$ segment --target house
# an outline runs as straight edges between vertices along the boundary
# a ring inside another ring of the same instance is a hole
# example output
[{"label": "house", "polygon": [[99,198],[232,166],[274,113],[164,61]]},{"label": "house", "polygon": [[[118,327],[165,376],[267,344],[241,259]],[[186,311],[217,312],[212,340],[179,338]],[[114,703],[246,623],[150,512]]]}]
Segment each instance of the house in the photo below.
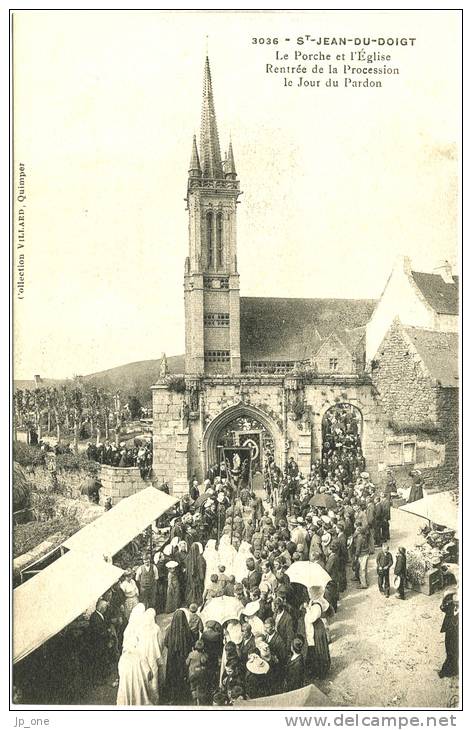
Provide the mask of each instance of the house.
[{"label": "house", "polygon": [[409,257],[399,257],[388,279],[387,283],[366,327],[366,360],[368,364],[374,358],[381,342],[395,317],[399,318],[404,325],[442,332],[459,332],[459,281],[457,276],[453,276],[450,264],[446,261],[441,263],[432,273],[421,272],[412,270]]},{"label": "house", "polygon": [[372,365],[372,381],[379,393],[386,416],[386,424],[383,463],[378,469],[393,467],[420,468],[432,487],[456,486],[458,478],[459,429],[459,396],[458,333],[405,325],[396,316],[379,347]]}]

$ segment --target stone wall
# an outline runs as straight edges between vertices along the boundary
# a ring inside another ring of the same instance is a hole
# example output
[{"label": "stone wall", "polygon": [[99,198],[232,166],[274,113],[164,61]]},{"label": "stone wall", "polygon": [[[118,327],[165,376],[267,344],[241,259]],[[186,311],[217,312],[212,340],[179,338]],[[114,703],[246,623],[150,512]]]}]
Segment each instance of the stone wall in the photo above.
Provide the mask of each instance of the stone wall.
[{"label": "stone wall", "polygon": [[[348,374],[353,374],[356,370],[355,363],[353,359],[353,355],[339,340],[336,336],[331,336],[320,348],[316,354],[314,361],[320,373],[332,373],[334,368],[338,373]],[[337,359],[336,368],[331,367],[330,360]]]},{"label": "stone wall", "polygon": [[[459,393],[457,388],[442,388],[430,376],[404,331],[400,322],[395,320],[376,354],[377,367],[372,371],[372,380],[379,392],[387,420],[383,455],[379,455],[379,471],[390,468],[402,475],[415,467],[421,470],[427,486],[434,488],[456,487],[458,482],[459,438]],[[407,478],[404,485],[409,483]]]},{"label": "stone wall", "polygon": [[188,473],[187,452],[188,430],[182,422],[182,405],[184,401],[184,394],[169,390],[167,383],[162,382],[152,387],[153,401],[153,479],[158,485],[167,480],[171,486],[179,484],[181,492],[188,490]]},{"label": "stone wall", "polygon": [[[76,470],[57,470],[57,478],[60,486],[69,490],[69,493],[72,498],[81,498],[81,489],[90,478],[90,476],[86,470],[80,469]],[[51,475],[46,466],[36,466],[33,472],[31,469],[25,470],[28,482],[30,483],[34,490],[46,491],[50,490],[52,484]]]},{"label": "stone wall", "polygon": [[105,465],[101,465],[100,471],[98,477],[102,485],[100,492],[100,503],[103,504],[110,497],[114,506],[124,498],[128,497],[149,486],[149,482],[142,479],[140,472],[138,467],[116,467]]},{"label": "stone wall", "polygon": [[381,395],[382,402],[389,419],[399,424],[403,424],[418,428],[438,425],[437,386],[426,371],[420,358],[404,332],[400,321],[396,320],[392,325],[382,343],[375,357],[377,366],[372,370],[372,380]]}]

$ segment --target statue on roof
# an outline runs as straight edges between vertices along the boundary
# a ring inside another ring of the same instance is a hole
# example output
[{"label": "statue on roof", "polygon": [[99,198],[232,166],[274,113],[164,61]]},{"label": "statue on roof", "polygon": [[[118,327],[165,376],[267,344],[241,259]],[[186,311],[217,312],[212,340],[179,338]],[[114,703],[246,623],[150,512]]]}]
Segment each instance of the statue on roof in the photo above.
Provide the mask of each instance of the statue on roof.
[{"label": "statue on roof", "polygon": [[159,376],[160,378],[164,378],[167,376],[169,372],[166,355],[163,351],[161,358],[159,370]]}]

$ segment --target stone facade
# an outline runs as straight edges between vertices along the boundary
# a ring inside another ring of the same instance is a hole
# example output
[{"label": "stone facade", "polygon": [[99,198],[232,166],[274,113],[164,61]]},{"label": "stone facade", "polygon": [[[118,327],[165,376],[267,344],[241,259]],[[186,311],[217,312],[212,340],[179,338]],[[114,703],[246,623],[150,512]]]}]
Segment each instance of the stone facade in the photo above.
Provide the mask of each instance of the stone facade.
[{"label": "stone facade", "polygon": [[372,376],[373,383],[381,395],[381,401],[386,417],[385,441],[384,452],[380,456],[379,471],[392,468],[405,473],[415,466],[423,472],[426,483],[434,487],[457,486],[458,477],[459,429],[459,401],[458,388],[440,386],[430,373],[399,320],[395,319],[376,355]]},{"label": "stone facade", "polygon": [[313,360],[314,363],[320,373],[333,373],[354,374],[357,369],[356,359],[355,354],[346,347],[335,334],[331,334],[321,346]]},{"label": "stone facade", "polygon": [[271,375],[219,376],[186,379],[186,393],[175,393],[163,382],[153,387],[154,429],[154,476],[161,481],[168,481],[175,494],[187,492],[189,479],[194,475],[201,481],[206,474],[208,467],[217,461],[216,443],[222,428],[238,417],[248,417],[258,422],[273,438],[275,462],[283,469],[290,455],[294,457],[303,473],[308,473],[314,460],[321,457],[323,416],[332,407],[342,402],[347,402],[358,408],[362,416],[362,438],[367,467],[374,477],[377,473],[377,462],[383,453],[385,421],[384,414],[377,395],[369,378],[356,376],[307,377],[292,375],[283,377]]},{"label": "stone facade", "polygon": [[100,492],[100,503],[103,505],[107,498],[111,497],[112,504],[115,505],[124,498],[128,497],[149,486],[149,482],[143,480],[138,467],[115,467],[107,465],[101,465],[100,471],[98,477],[102,485]]}]

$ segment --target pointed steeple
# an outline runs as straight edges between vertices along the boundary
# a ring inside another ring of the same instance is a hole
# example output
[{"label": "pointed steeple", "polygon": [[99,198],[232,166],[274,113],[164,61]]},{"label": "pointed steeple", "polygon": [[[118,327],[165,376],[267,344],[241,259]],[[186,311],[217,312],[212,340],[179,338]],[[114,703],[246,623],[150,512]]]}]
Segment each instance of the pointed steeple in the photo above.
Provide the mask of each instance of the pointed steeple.
[{"label": "pointed steeple", "polygon": [[189,177],[201,177],[201,169],[198,152],[197,146],[196,135],[194,135],[193,138],[192,150],[190,162],[189,167]]},{"label": "pointed steeple", "polygon": [[229,145],[227,155],[225,161],[225,177],[232,179],[236,179],[237,175],[235,165],[232,144],[231,139]]},{"label": "pointed steeple", "polygon": [[209,61],[206,55],[204,73],[203,98],[202,108],[201,125],[200,154],[201,156],[201,168],[204,178],[211,179],[224,179],[217,127]]}]

